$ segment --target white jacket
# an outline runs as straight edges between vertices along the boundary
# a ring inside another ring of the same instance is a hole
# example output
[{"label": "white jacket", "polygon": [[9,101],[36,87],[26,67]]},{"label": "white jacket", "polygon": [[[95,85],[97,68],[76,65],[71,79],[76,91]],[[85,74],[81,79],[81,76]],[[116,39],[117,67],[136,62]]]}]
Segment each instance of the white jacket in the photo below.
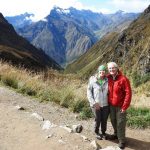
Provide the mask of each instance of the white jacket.
[{"label": "white jacket", "polygon": [[94,107],[92,106],[96,103],[99,103],[100,105],[100,107],[108,106],[108,80],[109,79],[105,78],[105,81],[102,86],[101,86],[97,80],[97,77],[95,76],[91,76],[89,80],[89,81],[87,89],[87,97],[91,107]]}]

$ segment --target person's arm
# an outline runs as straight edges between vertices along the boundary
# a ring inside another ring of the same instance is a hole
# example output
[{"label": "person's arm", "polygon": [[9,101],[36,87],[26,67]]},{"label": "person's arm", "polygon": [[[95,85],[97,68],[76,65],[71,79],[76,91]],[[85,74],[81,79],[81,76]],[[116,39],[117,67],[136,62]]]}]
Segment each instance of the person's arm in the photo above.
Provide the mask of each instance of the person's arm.
[{"label": "person's arm", "polygon": [[87,97],[91,107],[94,107],[95,103],[96,103],[94,99],[93,91],[92,80],[92,76],[89,80],[89,82],[87,88]]},{"label": "person's arm", "polygon": [[124,80],[124,85],[125,95],[124,102],[121,109],[122,112],[126,111],[126,110],[130,105],[132,94],[130,83],[128,79],[126,77]]}]

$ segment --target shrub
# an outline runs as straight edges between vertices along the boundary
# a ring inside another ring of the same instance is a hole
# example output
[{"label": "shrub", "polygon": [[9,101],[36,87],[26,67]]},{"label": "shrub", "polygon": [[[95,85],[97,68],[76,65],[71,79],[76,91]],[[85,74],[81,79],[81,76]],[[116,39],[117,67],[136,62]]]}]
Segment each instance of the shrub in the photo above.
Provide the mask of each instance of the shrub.
[{"label": "shrub", "polygon": [[129,108],[127,117],[128,121],[127,119],[127,124],[129,127],[140,128],[145,128],[150,127],[150,110],[147,108],[136,108],[130,107],[132,108]]},{"label": "shrub", "polygon": [[145,82],[150,81],[150,73],[147,74],[141,77],[141,83],[147,83]]},{"label": "shrub", "polygon": [[7,86],[9,86],[15,89],[19,88],[18,87],[18,83],[17,79],[14,79],[16,78],[9,76],[11,77],[7,76],[3,76],[2,78],[2,82]]},{"label": "shrub", "polygon": [[71,105],[71,109],[74,113],[75,112],[79,113],[80,119],[87,119],[92,117],[93,115],[93,114],[89,105],[88,101],[86,100],[78,100],[74,101],[75,102]]},{"label": "shrub", "polygon": [[137,87],[141,84],[140,81],[141,78],[140,75],[137,74],[137,72],[135,72],[132,74],[132,78],[133,86],[136,87]]},{"label": "shrub", "polygon": [[87,102],[84,100],[75,100],[71,106],[71,110],[74,112],[77,112],[78,113],[82,111],[82,110],[85,106]]},{"label": "shrub", "polygon": [[49,90],[41,90],[38,94],[37,96],[40,98],[40,102],[47,101],[51,101],[51,95],[50,97],[51,93]]},{"label": "shrub", "polygon": [[63,93],[63,95],[61,95],[61,98],[60,105],[67,108],[70,107],[71,104],[74,100],[75,96],[74,96],[73,92],[70,91],[68,92]]},{"label": "shrub", "polygon": [[93,114],[90,107],[83,107],[82,111],[80,113],[80,118],[83,119],[87,119],[93,117]]},{"label": "shrub", "polygon": [[18,91],[21,93],[26,94],[30,96],[36,96],[37,95],[37,91],[34,91],[36,90],[31,87],[26,85],[22,86]]},{"label": "shrub", "polygon": [[54,90],[56,89],[49,88],[51,89],[47,89],[41,90],[39,94],[38,93],[38,97],[41,99],[41,103],[43,101],[49,101],[54,102],[58,104],[60,104],[60,95],[59,91]]},{"label": "shrub", "polygon": [[137,87],[142,84],[145,83],[150,80],[150,73],[143,75],[143,76],[138,74],[137,72],[134,72],[132,75],[133,86],[136,87]]}]

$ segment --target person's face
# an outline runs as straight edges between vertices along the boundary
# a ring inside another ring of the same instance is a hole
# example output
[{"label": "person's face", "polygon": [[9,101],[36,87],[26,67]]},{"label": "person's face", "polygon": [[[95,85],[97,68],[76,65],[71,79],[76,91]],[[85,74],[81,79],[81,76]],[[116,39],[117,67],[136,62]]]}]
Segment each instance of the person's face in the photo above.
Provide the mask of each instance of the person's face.
[{"label": "person's face", "polygon": [[105,72],[106,71],[102,70],[100,71],[99,72],[99,77],[101,78],[105,76]]},{"label": "person's face", "polygon": [[118,70],[118,68],[117,68],[112,64],[110,64],[108,68],[109,73],[112,75],[116,75]]}]

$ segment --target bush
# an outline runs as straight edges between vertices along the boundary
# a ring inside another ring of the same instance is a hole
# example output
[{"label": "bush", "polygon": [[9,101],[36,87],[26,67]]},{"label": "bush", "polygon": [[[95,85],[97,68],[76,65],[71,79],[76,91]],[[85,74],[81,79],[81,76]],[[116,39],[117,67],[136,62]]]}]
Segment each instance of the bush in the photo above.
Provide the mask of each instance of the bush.
[{"label": "bush", "polygon": [[37,96],[40,98],[40,102],[47,101],[51,101],[51,95],[50,97],[51,93],[49,90],[41,90],[38,94]]},{"label": "bush", "polygon": [[150,73],[147,74],[141,77],[141,83],[147,83],[145,82],[150,81]]},{"label": "bush", "polygon": [[80,119],[87,119],[92,117],[93,115],[93,114],[89,105],[88,101],[84,100],[78,100],[74,101],[75,102],[71,105],[71,109],[74,113],[75,112],[79,113]]},{"label": "bush", "polygon": [[37,92],[31,87],[25,85],[21,87],[18,91],[21,93],[26,94],[30,96],[36,96],[37,94]]},{"label": "bush", "polygon": [[136,72],[135,71],[132,75],[133,86],[136,87],[137,87],[142,84],[145,83],[150,80],[150,73],[147,74],[142,76],[140,75]]},{"label": "bush", "polygon": [[74,96],[73,92],[70,91],[68,92],[63,93],[63,95],[61,95],[61,98],[60,105],[67,108],[72,106],[70,106],[74,100],[75,96]]},{"label": "bush", "polygon": [[150,127],[150,110],[147,108],[136,108],[130,107],[132,108],[129,108],[127,117],[128,121],[127,119],[127,124],[129,127],[138,128],[145,128]]},{"label": "bush", "polygon": [[140,82],[141,78],[140,75],[137,74],[137,72],[134,72],[132,75],[133,86],[136,87],[138,87],[141,83]]},{"label": "bush", "polygon": [[2,82],[7,86],[9,86],[15,89],[19,88],[18,87],[18,81],[13,77],[11,77],[5,76],[1,78]]},{"label": "bush", "polygon": [[61,100],[59,91],[55,91],[57,90],[50,88],[52,89],[41,90],[39,94],[38,95],[38,96],[41,100],[41,102],[45,101],[49,101],[54,102],[58,104],[60,104],[60,100]]},{"label": "bush", "polygon": [[84,100],[75,100],[71,106],[71,110],[74,112],[78,112],[77,113],[81,112],[83,108],[88,104],[85,103],[88,103]]},{"label": "bush", "polygon": [[93,114],[90,107],[83,107],[82,111],[80,113],[80,118],[83,119],[87,119],[93,117]]}]

